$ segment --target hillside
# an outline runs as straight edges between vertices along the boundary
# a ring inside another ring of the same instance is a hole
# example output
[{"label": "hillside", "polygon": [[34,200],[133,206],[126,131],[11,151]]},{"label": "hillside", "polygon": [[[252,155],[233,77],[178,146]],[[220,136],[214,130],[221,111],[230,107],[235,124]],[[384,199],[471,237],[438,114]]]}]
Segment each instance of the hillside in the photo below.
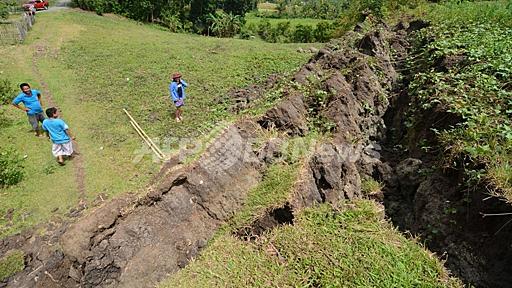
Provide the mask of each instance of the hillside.
[{"label": "hillside", "polygon": [[[10,80],[17,91],[16,83],[29,82],[34,88],[42,91],[45,108],[54,105],[60,108],[62,116],[76,133],[81,157],[62,169],[53,160],[47,140],[33,138],[23,113],[6,105],[0,108],[3,114],[0,146],[5,149],[13,146],[21,157],[26,157],[24,162],[26,178],[18,185],[0,190],[0,215],[10,215],[0,219],[0,235],[9,235],[57,216],[75,215],[85,205],[89,207],[122,193],[142,191],[154,174],[160,170],[161,162],[154,162],[151,152],[140,140],[122,109],[127,108],[146,132],[158,142],[162,150],[169,155],[176,152],[178,147],[195,143],[199,152],[209,131],[221,121],[231,122],[232,118],[222,100],[228,91],[253,83],[263,82],[269,74],[291,72],[310,56],[306,53],[296,53],[298,47],[307,49],[313,45],[281,45],[169,33],[155,27],[144,26],[116,16],[101,17],[90,13],[60,11],[38,14],[38,21],[24,45],[1,47],[0,76]],[[167,86],[172,72],[179,70],[190,84],[190,95],[184,126],[175,123]]]},{"label": "hillside", "polygon": [[[319,50],[299,45],[280,45],[172,34],[109,15],[102,17],[72,10],[47,19],[57,27],[73,30],[68,39],[58,37],[59,33],[33,40],[21,49],[34,50],[31,71],[10,63],[9,69],[31,73],[45,87],[50,101],[61,101],[84,141],[79,161],[46,176],[79,175],[81,164],[89,180],[74,201],[87,194],[87,207],[73,208],[75,219],[55,217],[59,210],[52,210],[52,224],[3,238],[0,247],[0,283],[9,287],[456,287],[508,287],[511,274],[509,242],[512,232],[508,215],[510,124],[510,45],[496,40],[510,32],[512,7],[501,2],[431,4],[421,19],[406,16],[392,26],[370,17],[340,39],[329,42]],[[130,154],[140,143],[123,119],[119,106],[129,108],[151,136],[167,137],[167,161],[155,165],[148,156],[137,165]],[[166,103],[165,85],[170,66],[168,56],[188,78],[191,98],[184,123],[174,123],[169,110],[158,109]],[[94,153],[99,142],[112,156],[110,162]],[[148,173],[134,184],[126,184],[128,173]],[[83,114],[106,110],[105,114],[88,120]],[[161,96],[151,98],[156,83],[162,83]],[[117,28],[121,37],[104,38]],[[30,223],[6,230],[8,235]],[[98,183],[92,168],[102,172]],[[105,192],[106,187],[116,187],[111,194]],[[19,58],[19,51],[6,49]],[[12,129],[10,139],[18,139]],[[123,193],[138,188],[138,193]]]}]

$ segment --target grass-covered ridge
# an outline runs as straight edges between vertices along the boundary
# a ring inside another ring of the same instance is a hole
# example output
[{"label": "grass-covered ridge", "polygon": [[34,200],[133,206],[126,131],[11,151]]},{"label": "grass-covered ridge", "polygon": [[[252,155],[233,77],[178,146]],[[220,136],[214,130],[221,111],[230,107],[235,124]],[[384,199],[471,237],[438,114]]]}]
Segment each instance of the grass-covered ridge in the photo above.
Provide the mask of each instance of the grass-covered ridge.
[{"label": "grass-covered ridge", "polygon": [[[510,200],[512,195],[512,85],[510,80],[512,76],[512,6],[504,2],[466,2],[455,4],[435,5],[429,14],[432,26],[424,30],[418,37],[417,51],[432,69],[418,73],[409,86],[415,100],[424,110],[439,104],[450,112],[462,117],[463,121],[452,129],[440,133],[439,137],[444,146],[448,147],[452,157],[447,157],[446,165],[452,165],[453,159],[463,155],[467,155],[463,165],[472,180],[489,180],[496,189]],[[475,168],[475,163],[485,163],[485,169]],[[413,63],[419,62],[416,58]]]},{"label": "grass-covered ridge", "polygon": [[372,201],[361,200],[356,202],[342,204],[338,207],[327,205],[306,209],[298,214],[293,225],[280,226],[265,234],[256,242],[245,242],[228,234],[218,238],[208,246],[200,257],[160,286],[164,288],[169,287],[461,287],[460,283],[448,277],[439,260],[419,246],[416,242],[405,238],[385,221],[376,205]]},{"label": "grass-covered ridge", "polygon": [[[309,54],[296,52],[298,47],[308,48],[312,45],[274,44],[256,41],[210,38],[196,35],[176,34],[116,16],[101,16],[81,11],[69,10],[38,14],[38,21],[23,45],[0,47],[0,78],[9,80],[14,83],[29,82],[33,88],[42,90],[41,80],[47,84],[55,102],[62,112],[62,116],[76,135],[84,162],[86,197],[89,202],[101,197],[110,198],[125,192],[140,191],[159,168],[161,163],[154,163],[150,151],[146,149],[121,110],[127,108],[151,137],[159,138],[166,152],[183,138],[189,138],[190,143],[196,143],[222,120],[233,121],[237,116],[226,112],[223,102],[229,90],[263,80],[271,73],[291,73],[308,60]],[[36,138],[30,133],[26,115],[7,105],[0,107],[6,120],[2,123],[0,147],[14,147],[24,159],[23,163],[27,177],[18,185],[0,190],[0,236],[8,235],[46,220],[55,215],[64,215],[79,202],[73,160],[66,167],[57,167],[50,151],[51,145],[46,139]],[[170,74],[179,70],[189,85],[183,122],[178,125],[174,120],[172,107],[167,88]],[[42,79],[33,70],[33,56]],[[43,92],[44,108],[48,107],[47,95]]]}]

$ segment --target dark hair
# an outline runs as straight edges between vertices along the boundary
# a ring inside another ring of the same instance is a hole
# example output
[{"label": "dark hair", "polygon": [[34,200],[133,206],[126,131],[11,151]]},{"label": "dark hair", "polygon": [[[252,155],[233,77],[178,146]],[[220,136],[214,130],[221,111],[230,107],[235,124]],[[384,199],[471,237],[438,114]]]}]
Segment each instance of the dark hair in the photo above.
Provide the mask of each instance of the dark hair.
[{"label": "dark hair", "polygon": [[57,108],[53,107],[49,107],[51,108],[46,109],[45,114],[46,112],[47,117],[52,118],[53,118],[53,115],[57,112]]},{"label": "dark hair", "polygon": [[19,85],[20,89],[23,89],[23,87],[28,86],[30,89],[30,85],[27,83],[22,83]]}]

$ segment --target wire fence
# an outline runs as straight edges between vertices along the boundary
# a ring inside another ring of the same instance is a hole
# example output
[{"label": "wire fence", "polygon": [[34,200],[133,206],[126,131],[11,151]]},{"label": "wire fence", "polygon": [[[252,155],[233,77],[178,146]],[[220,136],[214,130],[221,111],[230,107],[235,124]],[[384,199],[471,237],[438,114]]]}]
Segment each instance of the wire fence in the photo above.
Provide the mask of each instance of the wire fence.
[{"label": "wire fence", "polygon": [[35,15],[31,13],[21,13],[19,20],[0,21],[0,45],[10,45],[20,43],[24,41],[29,31],[35,23]]}]

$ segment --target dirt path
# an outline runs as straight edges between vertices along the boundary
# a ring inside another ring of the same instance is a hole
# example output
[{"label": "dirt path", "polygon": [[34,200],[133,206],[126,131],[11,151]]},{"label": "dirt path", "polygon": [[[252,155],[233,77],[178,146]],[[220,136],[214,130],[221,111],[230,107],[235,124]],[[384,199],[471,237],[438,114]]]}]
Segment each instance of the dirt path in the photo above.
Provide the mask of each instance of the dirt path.
[{"label": "dirt path", "polygon": [[69,9],[71,5],[71,0],[61,0],[63,1],[59,1],[54,5],[50,6],[48,10],[44,11],[45,10],[39,12],[45,13],[43,12],[52,12],[61,10],[65,9]]},{"label": "dirt path", "polygon": [[[79,144],[75,141],[73,141],[73,148],[77,154],[73,157],[75,180],[77,186],[80,203],[79,205],[84,205],[85,203],[86,190],[85,183],[85,176],[84,161],[83,156],[80,152]],[[46,100],[46,107],[56,107],[60,106],[54,101],[52,94],[39,69],[37,60],[40,54],[45,52],[46,47],[41,45],[36,45],[35,50],[32,55],[32,70],[38,81],[42,89],[44,99]]]}]

